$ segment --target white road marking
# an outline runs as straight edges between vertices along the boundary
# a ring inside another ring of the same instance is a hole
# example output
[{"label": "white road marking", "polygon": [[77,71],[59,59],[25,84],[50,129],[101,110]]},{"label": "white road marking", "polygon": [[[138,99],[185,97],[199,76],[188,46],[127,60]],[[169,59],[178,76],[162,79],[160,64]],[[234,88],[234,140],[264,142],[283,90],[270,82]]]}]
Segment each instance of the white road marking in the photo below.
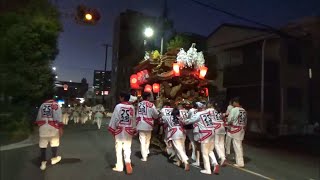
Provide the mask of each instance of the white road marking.
[{"label": "white road marking", "polygon": [[242,171],[252,174],[265,179],[270,180],[275,180],[271,178],[255,172],[249,170],[244,168],[240,168],[232,165],[231,164],[227,164],[227,165]]},{"label": "white road marking", "polygon": [[[275,180],[273,179],[263,175],[249,170],[242,168],[236,167],[230,164],[226,164],[229,166],[245,172],[252,174],[265,179],[270,180]],[[192,166],[198,169],[201,169],[201,167],[190,164]]]}]

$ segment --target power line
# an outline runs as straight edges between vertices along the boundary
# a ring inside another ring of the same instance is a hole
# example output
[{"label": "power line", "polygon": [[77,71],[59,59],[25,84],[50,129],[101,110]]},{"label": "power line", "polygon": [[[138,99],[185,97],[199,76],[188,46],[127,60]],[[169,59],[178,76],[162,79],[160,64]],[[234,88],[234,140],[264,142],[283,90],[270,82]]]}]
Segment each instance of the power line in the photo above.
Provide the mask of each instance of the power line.
[{"label": "power line", "polygon": [[289,35],[285,33],[280,30],[273,27],[257,21],[252,20],[248,18],[235,14],[224,10],[216,7],[212,5],[208,4],[195,0],[189,0],[197,4],[207,8],[211,9],[215,11],[217,11],[230,16],[235,18],[238,19],[248,22],[261,26],[267,29],[283,36],[287,36]]},{"label": "power line", "polygon": [[258,22],[236,14],[220,9],[212,5],[207,4],[196,0],[189,0],[195,3],[210,9],[226,14],[235,18],[243,20],[251,23],[256,24],[260,26],[264,27],[271,30],[275,30],[275,28],[271,26]]}]

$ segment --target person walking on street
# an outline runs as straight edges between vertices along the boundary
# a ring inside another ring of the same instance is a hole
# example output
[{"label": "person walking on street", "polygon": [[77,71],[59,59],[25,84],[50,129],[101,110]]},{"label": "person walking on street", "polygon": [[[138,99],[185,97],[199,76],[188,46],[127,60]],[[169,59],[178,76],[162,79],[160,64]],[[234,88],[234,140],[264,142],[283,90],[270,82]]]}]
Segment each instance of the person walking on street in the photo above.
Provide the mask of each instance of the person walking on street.
[{"label": "person walking on street", "polygon": [[61,161],[61,156],[57,155],[58,148],[60,144],[60,138],[62,135],[62,129],[63,125],[62,120],[62,113],[61,109],[59,105],[55,100],[51,99],[46,101],[41,105],[39,109],[38,114],[36,121],[36,123],[39,127],[39,145],[41,154],[40,158],[41,160],[41,164],[40,168],[41,170],[45,170],[47,166],[46,151],[49,144],[50,144],[52,152],[51,164],[53,165],[56,164]]},{"label": "person walking on street", "polygon": [[137,129],[139,132],[139,137],[141,148],[142,161],[147,161],[147,158],[149,153],[149,149],[151,137],[155,119],[159,118],[159,113],[155,106],[152,102],[149,101],[151,95],[147,92],[144,92],[142,96],[143,100],[144,101],[139,102],[138,107],[136,119],[137,123]]},{"label": "person walking on street", "polygon": [[115,142],[116,157],[117,161],[113,171],[122,172],[123,170],[123,158],[124,160],[127,174],[132,174],[131,157],[130,159],[131,154],[131,150],[132,138],[135,134],[136,130],[135,114],[135,110],[132,104],[129,103],[130,95],[126,93],[120,93],[120,103],[116,106],[114,110],[110,121],[108,131],[114,136]]}]

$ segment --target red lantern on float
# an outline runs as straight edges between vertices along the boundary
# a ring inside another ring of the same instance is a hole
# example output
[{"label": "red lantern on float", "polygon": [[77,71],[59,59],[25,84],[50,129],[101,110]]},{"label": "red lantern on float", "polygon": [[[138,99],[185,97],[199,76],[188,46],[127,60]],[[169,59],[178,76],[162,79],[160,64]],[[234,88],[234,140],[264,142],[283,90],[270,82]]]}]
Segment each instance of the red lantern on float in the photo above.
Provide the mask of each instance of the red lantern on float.
[{"label": "red lantern on float", "polygon": [[209,95],[209,91],[208,88],[204,88],[205,92],[205,94],[208,98]]},{"label": "red lantern on float", "polygon": [[155,93],[159,93],[160,89],[160,85],[158,83],[154,83],[152,87],[153,87],[153,92]]},{"label": "red lantern on float", "polygon": [[174,74],[175,76],[179,76],[180,74],[180,68],[178,63],[173,63],[173,68]]},{"label": "red lantern on float", "polygon": [[204,79],[205,76],[207,72],[208,68],[204,66],[203,65],[200,69],[199,77],[200,79]]},{"label": "red lantern on float", "polygon": [[134,74],[130,76],[130,85],[132,89],[138,89],[139,87],[138,82],[138,78],[136,74]]},{"label": "red lantern on float", "polygon": [[151,85],[147,84],[144,89],[144,92],[148,92],[151,93],[152,92],[152,88]]},{"label": "red lantern on float", "polygon": [[149,74],[147,70],[143,70],[142,72],[143,76],[143,81],[144,83],[147,82],[148,77],[149,79]]},{"label": "red lantern on float", "polygon": [[63,85],[64,91],[67,91],[68,89],[68,85],[66,84]]},{"label": "red lantern on float", "polygon": [[137,76],[138,84],[142,84],[143,82],[143,75],[142,71],[141,71],[137,73]]},{"label": "red lantern on float", "polygon": [[142,90],[137,90],[137,96],[140,97],[141,97],[142,92],[140,91]]}]

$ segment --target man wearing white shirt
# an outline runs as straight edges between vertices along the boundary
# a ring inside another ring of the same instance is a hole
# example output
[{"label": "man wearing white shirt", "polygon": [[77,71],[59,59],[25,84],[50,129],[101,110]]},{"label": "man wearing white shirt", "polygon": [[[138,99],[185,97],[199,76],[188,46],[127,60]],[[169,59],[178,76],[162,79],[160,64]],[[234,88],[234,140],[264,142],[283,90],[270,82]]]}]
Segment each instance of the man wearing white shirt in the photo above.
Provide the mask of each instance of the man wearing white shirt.
[{"label": "man wearing white shirt", "polygon": [[239,167],[244,167],[243,152],[242,142],[244,138],[246,125],[247,123],[247,114],[244,108],[241,107],[239,98],[235,98],[233,101],[233,105],[234,107],[230,112],[227,123],[228,125],[229,123],[230,127],[228,130],[227,135],[232,138],[233,143],[233,147],[235,152],[236,165],[235,163],[234,166]]}]

